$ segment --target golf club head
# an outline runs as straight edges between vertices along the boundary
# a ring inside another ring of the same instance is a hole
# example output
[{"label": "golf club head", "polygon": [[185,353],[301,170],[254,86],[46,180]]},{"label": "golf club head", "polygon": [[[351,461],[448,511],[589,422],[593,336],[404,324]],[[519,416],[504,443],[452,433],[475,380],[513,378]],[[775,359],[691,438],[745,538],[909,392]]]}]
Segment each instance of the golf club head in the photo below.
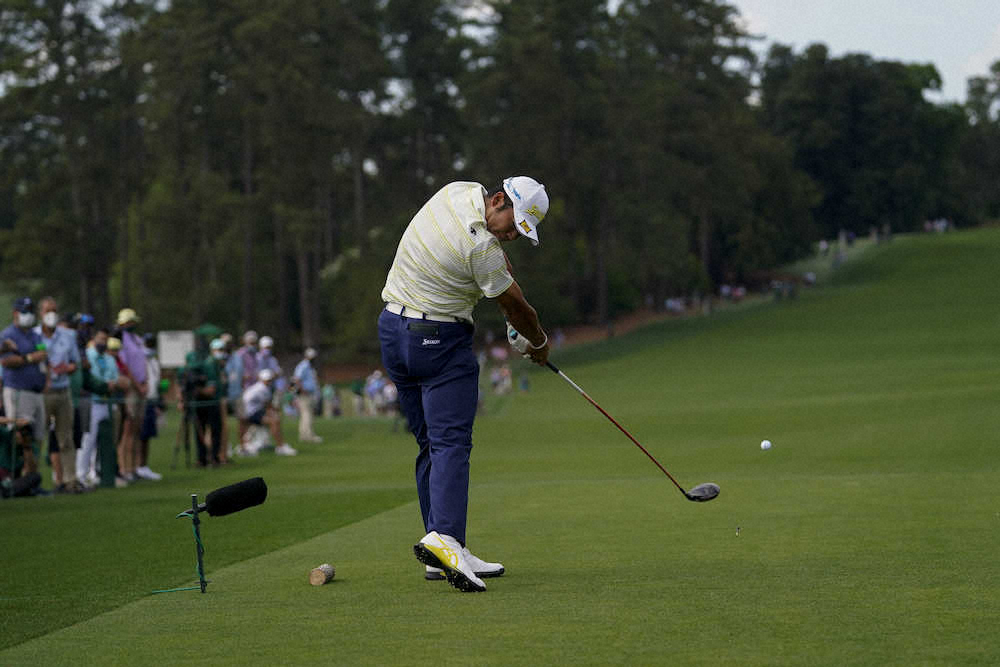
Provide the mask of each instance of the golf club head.
[{"label": "golf club head", "polygon": [[685,496],[690,500],[698,502],[707,502],[717,497],[720,492],[720,488],[717,484],[711,483],[702,483],[685,492]]}]

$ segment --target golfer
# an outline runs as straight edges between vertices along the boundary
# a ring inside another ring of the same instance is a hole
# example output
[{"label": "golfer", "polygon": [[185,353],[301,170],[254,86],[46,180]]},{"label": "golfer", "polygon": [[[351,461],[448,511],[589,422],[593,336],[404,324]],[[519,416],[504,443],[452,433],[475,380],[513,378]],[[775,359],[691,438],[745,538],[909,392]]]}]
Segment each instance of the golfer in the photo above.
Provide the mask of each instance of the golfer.
[{"label": "golfer", "polygon": [[500,244],[523,236],[538,245],[537,227],[547,213],[549,201],[543,185],[526,176],[514,176],[490,192],[477,182],[452,182],[441,189],[417,212],[402,235],[381,296],[387,305],[377,320],[383,363],[398,390],[399,405],[420,448],[416,460],[416,486],[426,534],[413,549],[425,567],[428,580],[444,574],[453,587],[466,592],[486,591],[482,578],[503,575],[503,565],[478,559],[465,547],[471,437],[478,400],[478,364],[472,348],[473,327],[472,310],[481,297],[495,298],[510,326],[521,334],[513,343],[520,352],[540,365],[548,361],[548,337],[541,328],[536,311],[525,299]]}]

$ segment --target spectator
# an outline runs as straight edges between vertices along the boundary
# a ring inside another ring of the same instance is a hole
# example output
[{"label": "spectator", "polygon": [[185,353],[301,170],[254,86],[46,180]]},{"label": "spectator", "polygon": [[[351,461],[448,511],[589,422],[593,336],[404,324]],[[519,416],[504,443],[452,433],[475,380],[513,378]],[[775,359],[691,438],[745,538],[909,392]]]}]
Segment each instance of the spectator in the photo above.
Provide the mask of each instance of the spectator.
[{"label": "spectator", "polygon": [[[210,346],[200,334],[196,350],[188,355],[187,363],[183,372],[188,381],[189,388],[184,400],[192,402],[196,421],[195,431],[199,466],[203,467],[220,462],[221,437],[221,414],[219,397],[223,395],[224,389],[219,366],[211,355]],[[206,436],[210,444],[206,448]]]},{"label": "spectator", "polygon": [[257,363],[258,345],[258,335],[254,330],[249,330],[244,334],[243,339],[244,345],[236,351],[241,363],[242,378],[240,384],[244,390],[248,388],[257,381],[258,373]]},{"label": "spectator", "polygon": [[[224,411],[223,412],[224,426],[228,424],[227,417],[236,416],[239,424],[239,441],[242,441],[245,430],[244,420],[241,416],[241,398],[243,387],[242,361],[238,350],[231,350],[231,343],[227,345],[227,357],[224,369],[227,391]],[[228,461],[229,443],[228,428],[224,428],[224,447]]]},{"label": "spectator", "polygon": [[260,340],[260,349],[257,355],[257,371],[267,369],[273,371],[275,378],[275,383],[282,375],[282,370],[276,358],[273,353],[274,341],[270,336],[263,336]]},{"label": "spectator", "polygon": [[142,340],[135,332],[139,319],[137,314],[131,307],[120,310],[116,321],[120,328],[121,348],[118,357],[127,369],[127,375],[132,381],[125,393],[122,417],[122,429],[120,445],[121,459],[126,465],[122,475],[129,481],[134,481],[136,477],[135,472],[140,444],[140,430],[145,414],[145,397],[148,391],[145,346]]},{"label": "spectator", "polygon": [[[225,372],[226,354],[226,344],[221,336],[210,341],[210,357],[204,362],[209,365],[209,376],[216,385],[215,402],[212,412],[217,413],[220,430],[217,444],[214,437],[211,441],[211,445],[217,452],[215,459],[218,464],[224,464],[228,462],[228,430],[226,426],[226,400],[228,380]],[[211,434],[210,426],[205,432]]]},{"label": "spectator", "polygon": [[70,386],[70,375],[75,372],[80,362],[80,358],[74,331],[59,325],[60,319],[55,298],[46,296],[38,303],[42,321],[34,330],[40,336],[48,354],[46,386],[44,390],[45,420],[46,431],[51,420],[58,447],[58,456],[53,455],[52,459],[57,493],[78,493],[84,490],[76,476],[76,454],[73,436],[73,405]]},{"label": "spectator", "polygon": [[298,432],[300,441],[318,443],[323,441],[314,431],[313,424],[314,411],[319,391],[317,374],[312,364],[317,355],[316,350],[310,346],[304,353],[304,357],[296,366],[293,373],[293,381],[296,394],[296,404],[299,415],[299,425]]},{"label": "spectator", "polygon": [[73,318],[73,322],[76,333],[76,340],[80,357],[82,362],[86,359],[86,355],[85,351],[88,343],[92,340],[94,334],[93,327],[95,321],[92,315],[85,313],[77,313]]},{"label": "spectator", "polygon": [[[262,369],[259,373],[258,380],[245,391],[242,398],[248,421],[251,425],[258,427],[266,427],[270,432],[272,439],[276,446],[275,453],[279,455],[293,456],[299,453],[287,443],[283,441],[280,424],[281,419],[279,410],[275,408],[273,401],[273,391],[276,375],[269,369]],[[248,450],[251,455],[257,454],[256,447]]]},{"label": "spectator", "polygon": [[[27,419],[32,427],[30,441],[40,443],[47,434],[47,423],[43,391],[45,387],[47,368],[47,354],[40,335],[31,328],[35,325],[34,303],[28,296],[16,299],[13,308],[13,323],[0,333],[0,363],[3,369],[3,401],[6,417],[16,420]],[[25,446],[24,451],[25,460],[23,468],[25,474],[38,472],[38,466],[33,447]]]},{"label": "spectator", "polygon": [[364,412],[364,395],[365,381],[361,378],[356,378],[350,385],[353,412],[354,416],[361,416]]},{"label": "spectator", "polygon": [[238,368],[240,375],[240,381],[237,385],[239,389],[234,388],[236,401],[236,408],[239,425],[239,434],[242,453],[250,453],[245,448],[246,436],[249,423],[244,410],[243,393],[257,381],[258,371],[257,365],[258,335],[254,330],[248,330],[243,337],[244,344],[236,353]]},{"label": "spectator", "polygon": [[330,418],[341,415],[341,411],[340,402],[337,390],[333,384],[327,383],[322,387],[322,415],[326,418]]},{"label": "spectator", "polygon": [[[108,420],[114,421],[112,414],[113,406],[113,398],[95,395],[91,399],[91,411],[88,429],[82,439],[81,449],[77,453],[77,476],[93,487],[99,482],[96,465],[98,432],[101,422]],[[99,329],[95,334],[91,344],[86,348],[86,358],[90,368],[90,373],[98,381],[107,385],[110,391],[117,391],[128,385],[128,380],[119,377],[117,363],[108,351],[109,335],[107,329]],[[115,481],[117,487],[127,486],[127,481],[118,474]]]},{"label": "spectator", "polygon": [[116,486],[124,486],[138,479],[134,472],[134,449],[125,438],[126,418],[124,406],[128,392],[132,390],[135,383],[130,374],[129,369],[121,357],[122,344],[121,339],[115,336],[109,336],[107,346],[107,352],[111,357],[115,364],[118,376],[117,383],[118,392],[114,398],[113,404],[109,409],[112,425],[112,430],[117,446],[118,479],[116,479]]},{"label": "spectator", "polygon": [[381,370],[376,369],[367,378],[365,384],[365,394],[366,414],[373,416],[379,414],[383,404],[382,389],[386,381]]},{"label": "spectator", "polygon": [[143,337],[146,360],[146,370],[147,390],[145,396],[144,414],[139,433],[139,446],[137,451],[136,476],[143,479],[154,481],[162,480],[162,475],[151,470],[148,464],[149,441],[158,435],[157,422],[162,410],[162,400],[160,394],[160,381],[162,373],[156,350],[156,340],[152,333],[148,333]]},{"label": "spectator", "polygon": [[[229,463],[229,452],[230,446],[228,417],[231,413],[232,407],[230,403],[231,387],[230,368],[229,364],[231,355],[230,350],[232,343],[232,335],[223,332],[219,337],[211,342],[210,349],[212,357],[215,361],[220,380],[219,410],[221,426],[221,443],[219,453],[219,463],[225,465]],[[239,381],[238,375],[236,379],[237,385]]]}]

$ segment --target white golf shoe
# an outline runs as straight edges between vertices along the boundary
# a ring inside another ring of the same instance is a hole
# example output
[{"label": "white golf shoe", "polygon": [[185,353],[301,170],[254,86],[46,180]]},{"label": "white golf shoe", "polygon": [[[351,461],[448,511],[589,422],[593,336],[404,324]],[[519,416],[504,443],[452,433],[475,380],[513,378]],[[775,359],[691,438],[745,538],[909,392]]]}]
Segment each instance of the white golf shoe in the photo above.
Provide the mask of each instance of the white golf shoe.
[{"label": "white golf shoe", "polygon": [[486,590],[486,586],[478,576],[465,556],[466,551],[455,538],[447,535],[440,535],[435,531],[431,531],[420,540],[414,547],[414,553],[418,560],[424,564],[442,570],[451,585],[462,592],[482,592]]},{"label": "white golf shoe", "polygon": [[[500,563],[488,562],[484,561],[473,554],[467,547],[463,547],[463,555],[472,568],[477,577],[481,579],[499,577],[503,575],[505,571],[504,566]],[[444,572],[442,569],[428,565],[425,568],[425,580],[441,580],[445,579]]]},{"label": "white golf shoe", "polygon": [[290,446],[288,443],[284,443],[275,449],[275,454],[282,456],[293,456],[297,455],[298,451]]}]

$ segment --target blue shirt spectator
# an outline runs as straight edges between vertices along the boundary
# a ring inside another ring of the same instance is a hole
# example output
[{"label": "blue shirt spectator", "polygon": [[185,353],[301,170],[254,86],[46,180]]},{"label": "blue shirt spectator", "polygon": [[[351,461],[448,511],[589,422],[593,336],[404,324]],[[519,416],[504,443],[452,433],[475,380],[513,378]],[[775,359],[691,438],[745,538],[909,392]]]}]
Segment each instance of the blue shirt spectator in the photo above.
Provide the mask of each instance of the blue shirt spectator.
[{"label": "blue shirt spectator", "polygon": [[307,357],[298,363],[293,372],[293,376],[301,390],[312,395],[316,395],[319,391],[317,374],[311,363],[311,358]]},{"label": "blue shirt spectator", "polygon": [[[31,315],[30,320],[31,324],[27,326],[19,326],[15,323],[9,326],[0,333],[0,342],[5,348],[0,354],[0,358],[5,358],[12,355],[18,355],[23,357],[36,351],[42,343],[41,336],[30,327],[34,324],[34,317],[32,313],[34,305],[30,299],[20,299],[17,303],[26,302],[23,306],[15,306],[18,316],[22,317],[22,322],[27,320],[23,315]],[[45,376],[42,372],[39,363],[26,363],[19,367],[6,367],[3,374],[4,386],[8,388],[38,392],[42,392],[45,387]],[[22,311],[18,308],[28,308]]]},{"label": "blue shirt spectator", "polygon": [[243,357],[238,352],[229,356],[226,362],[224,369],[227,380],[227,398],[235,404],[235,401],[240,399],[243,389],[242,385],[243,375]]},{"label": "blue shirt spectator", "polygon": [[80,358],[76,340],[76,332],[70,329],[57,326],[52,332],[51,337],[46,336],[40,324],[34,330],[45,344],[48,356],[47,362],[49,370],[49,388],[57,390],[69,388],[70,384],[70,375],[66,373],[57,373],[53,371],[61,366],[72,363],[79,366]]},{"label": "blue shirt spectator", "polygon": [[[95,345],[87,348],[86,354],[91,365],[91,372],[95,377],[104,382],[109,384],[116,381],[119,376],[116,362],[113,357],[104,350],[98,350]],[[95,396],[94,400],[100,403],[107,402],[107,399]]]},{"label": "blue shirt spectator", "polygon": [[282,372],[277,359],[273,353],[273,340],[270,336],[265,336],[260,339],[260,349],[256,356],[257,368],[258,373],[263,370],[271,370],[274,374],[275,378],[281,378]]}]

